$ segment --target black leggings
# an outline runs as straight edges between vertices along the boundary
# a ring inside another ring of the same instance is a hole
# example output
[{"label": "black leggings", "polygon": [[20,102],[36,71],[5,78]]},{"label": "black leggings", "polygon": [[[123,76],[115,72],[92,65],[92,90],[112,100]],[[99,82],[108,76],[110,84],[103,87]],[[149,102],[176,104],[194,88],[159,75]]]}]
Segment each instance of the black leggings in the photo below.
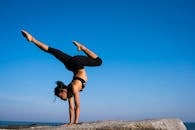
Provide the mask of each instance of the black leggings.
[{"label": "black leggings", "polygon": [[100,66],[102,64],[102,60],[98,57],[95,59],[85,56],[78,55],[76,56],[71,56],[67,54],[66,54],[59,50],[54,48],[49,47],[47,52],[53,55],[64,64],[67,69],[74,72],[75,71],[80,70],[78,69],[83,69],[85,65],[86,66]]}]

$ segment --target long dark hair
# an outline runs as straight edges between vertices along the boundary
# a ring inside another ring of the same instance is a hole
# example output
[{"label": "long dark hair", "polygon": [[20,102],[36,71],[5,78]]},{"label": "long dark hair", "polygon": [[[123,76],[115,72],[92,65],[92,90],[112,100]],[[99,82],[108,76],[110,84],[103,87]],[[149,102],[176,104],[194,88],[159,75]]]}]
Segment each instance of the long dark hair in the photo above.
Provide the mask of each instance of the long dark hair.
[{"label": "long dark hair", "polygon": [[54,88],[54,95],[58,96],[59,93],[62,92],[63,89],[67,89],[67,86],[61,81],[56,81],[57,86]]}]

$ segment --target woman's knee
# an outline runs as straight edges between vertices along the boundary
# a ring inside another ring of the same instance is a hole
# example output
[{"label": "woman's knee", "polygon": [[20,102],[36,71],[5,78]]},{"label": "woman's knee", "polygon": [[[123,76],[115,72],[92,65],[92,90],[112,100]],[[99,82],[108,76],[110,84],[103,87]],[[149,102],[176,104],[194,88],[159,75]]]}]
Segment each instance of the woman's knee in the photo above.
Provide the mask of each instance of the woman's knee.
[{"label": "woman's knee", "polygon": [[98,66],[100,66],[102,63],[102,59],[98,57],[94,60],[96,60]]}]

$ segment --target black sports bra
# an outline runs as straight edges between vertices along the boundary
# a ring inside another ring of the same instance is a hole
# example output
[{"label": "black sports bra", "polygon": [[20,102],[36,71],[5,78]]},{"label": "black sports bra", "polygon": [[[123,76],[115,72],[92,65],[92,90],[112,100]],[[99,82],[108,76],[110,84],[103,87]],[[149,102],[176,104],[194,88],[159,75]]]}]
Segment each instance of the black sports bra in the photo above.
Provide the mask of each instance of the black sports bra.
[{"label": "black sports bra", "polygon": [[77,80],[81,81],[82,85],[82,90],[81,91],[85,88],[86,82],[85,80],[79,77],[73,77],[73,78],[72,82],[73,80]]},{"label": "black sports bra", "polygon": [[[82,89],[79,91],[83,91],[84,87],[85,89],[86,81],[85,80],[79,77],[73,77],[73,80],[71,81],[77,80],[81,81],[82,85]],[[68,86],[68,98],[72,97],[73,95],[71,82]]]}]

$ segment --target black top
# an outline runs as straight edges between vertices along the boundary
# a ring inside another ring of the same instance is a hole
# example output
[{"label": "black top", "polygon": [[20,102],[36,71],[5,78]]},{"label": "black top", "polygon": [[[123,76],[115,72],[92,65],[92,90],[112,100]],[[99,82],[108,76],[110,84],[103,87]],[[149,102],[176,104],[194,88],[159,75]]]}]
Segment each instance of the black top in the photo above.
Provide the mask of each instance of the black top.
[{"label": "black top", "polygon": [[73,95],[72,84],[71,84],[74,80],[78,80],[81,81],[82,85],[82,89],[79,91],[81,91],[85,88],[86,82],[85,80],[79,77],[73,77],[73,78],[72,82],[68,85],[68,90],[67,88],[68,92],[68,98],[72,97]]}]

